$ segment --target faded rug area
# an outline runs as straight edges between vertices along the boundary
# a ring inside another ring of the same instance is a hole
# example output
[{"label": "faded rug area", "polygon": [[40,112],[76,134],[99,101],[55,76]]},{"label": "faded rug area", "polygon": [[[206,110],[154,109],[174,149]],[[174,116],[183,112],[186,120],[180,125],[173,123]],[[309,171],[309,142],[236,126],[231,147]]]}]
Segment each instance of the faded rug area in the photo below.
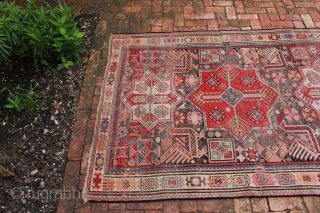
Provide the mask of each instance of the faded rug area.
[{"label": "faded rug area", "polygon": [[320,120],[320,31],[293,31],[268,31],[164,34],[114,35],[110,41],[109,61],[105,75],[88,172],[84,192],[86,200],[107,200],[118,201],[216,197],[301,195],[310,194],[320,194]]}]

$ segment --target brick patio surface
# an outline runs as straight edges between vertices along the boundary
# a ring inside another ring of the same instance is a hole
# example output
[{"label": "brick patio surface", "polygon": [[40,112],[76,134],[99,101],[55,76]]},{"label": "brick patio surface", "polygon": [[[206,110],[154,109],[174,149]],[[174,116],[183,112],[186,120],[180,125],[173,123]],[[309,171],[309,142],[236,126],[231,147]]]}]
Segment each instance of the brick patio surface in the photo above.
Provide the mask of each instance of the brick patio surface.
[{"label": "brick patio surface", "polygon": [[[270,29],[281,28],[320,28],[320,0],[240,0],[236,1],[224,0],[105,0],[66,0],[69,6],[74,5],[78,13],[99,13],[99,20],[96,30],[96,34],[81,93],[80,100],[73,133],[70,144],[63,186],[67,190],[72,188],[82,190],[87,164],[89,148],[92,141],[97,108],[102,80],[107,62],[110,33],[172,32],[179,31],[203,31],[236,30]],[[88,202],[84,204],[82,200],[60,199],[57,213],[91,213],[144,213],[213,212],[263,212],[320,213],[320,196],[302,196],[300,197],[275,197],[220,199],[177,200],[146,202],[123,202],[119,203],[105,202]],[[50,4],[57,3],[51,0]],[[21,0],[15,2],[22,4]]]}]

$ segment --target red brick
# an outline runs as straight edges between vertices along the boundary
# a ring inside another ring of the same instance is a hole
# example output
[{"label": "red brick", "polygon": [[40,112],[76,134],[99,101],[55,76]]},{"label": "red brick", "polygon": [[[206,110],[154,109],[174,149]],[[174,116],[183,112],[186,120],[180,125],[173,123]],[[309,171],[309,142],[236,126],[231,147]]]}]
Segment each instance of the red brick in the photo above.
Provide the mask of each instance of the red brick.
[{"label": "red brick", "polygon": [[229,20],[230,26],[235,27],[242,27],[251,26],[250,23],[250,21],[248,20]]},{"label": "red brick", "polygon": [[277,14],[277,10],[274,8],[267,8],[268,14]]},{"label": "red brick", "polygon": [[218,24],[216,20],[207,20],[207,26],[209,31],[213,31],[218,30]]},{"label": "red brick", "polygon": [[226,7],[226,12],[228,20],[229,19],[237,19],[237,17],[235,11],[235,7]]},{"label": "red brick", "polygon": [[81,160],[82,156],[83,148],[84,148],[84,144],[85,134],[83,134],[78,137],[79,138],[73,139],[71,139],[69,145],[68,153],[68,157],[66,157],[70,160]]},{"label": "red brick", "polygon": [[169,201],[163,201],[163,213],[180,213],[180,201],[178,200],[171,201],[171,200]]},{"label": "red brick", "polygon": [[183,6],[181,7],[186,6],[192,6],[192,1],[190,0],[182,0],[184,1],[178,0],[172,0],[172,6],[181,6],[179,7]]},{"label": "red brick", "polygon": [[271,25],[274,27],[285,28],[292,28],[293,26],[293,25],[292,21],[271,21]]},{"label": "red brick", "polygon": [[225,11],[225,7],[206,7],[205,10],[206,13],[224,13]]},{"label": "red brick", "polygon": [[[66,199],[60,198],[59,201],[56,213],[68,213],[73,212],[74,208],[75,200],[71,199]],[[65,194],[66,198],[67,197],[71,197],[71,195],[69,196],[69,194]]]},{"label": "red brick", "polygon": [[251,0],[243,0],[245,6],[248,7],[253,7],[253,1]]},{"label": "red brick", "polygon": [[209,7],[207,6],[212,6],[212,0],[204,0],[204,6]]},{"label": "red brick", "polygon": [[143,213],[143,211],[131,210],[110,210],[109,213]]},{"label": "red brick", "polygon": [[95,119],[90,119],[89,121],[88,119],[87,125],[85,138],[84,143],[89,145],[92,144],[93,139],[94,129],[96,121]]},{"label": "red brick", "polygon": [[[130,26],[139,26],[141,24],[141,20],[142,16],[141,13],[135,13],[131,15],[130,24]],[[127,23],[123,23],[122,25],[122,29],[123,28],[127,30],[129,26],[128,25]],[[121,28],[121,24],[119,20],[119,24],[118,31]],[[127,20],[120,20],[124,22],[125,21]]]},{"label": "red brick", "polygon": [[216,6],[233,6],[233,1],[213,1],[213,5]]},{"label": "red brick", "polygon": [[292,0],[282,0],[282,1],[284,4],[286,8],[294,8],[295,6]]},{"label": "red brick", "polygon": [[79,102],[78,109],[91,109],[91,103],[94,91],[94,87],[92,86],[85,86],[87,87],[82,87],[81,89],[80,98]]},{"label": "red brick", "polygon": [[68,161],[66,165],[64,176],[63,186],[62,191],[71,190],[76,190],[78,186],[78,184],[80,177],[79,170],[80,172],[80,161]]},{"label": "red brick", "polygon": [[266,9],[265,8],[253,7],[251,8],[246,8],[246,12],[249,13],[266,13]]},{"label": "red brick", "polygon": [[86,175],[80,175],[79,181],[78,184],[78,188],[77,189],[81,191],[82,191],[86,180]]},{"label": "red brick", "polygon": [[91,209],[89,208],[79,208],[75,210],[75,213],[91,213]]},{"label": "red brick", "polygon": [[95,36],[104,36],[107,25],[107,21],[102,21],[100,20],[97,24],[95,31]]},{"label": "red brick", "polygon": [[269,205],[271,211],[278,211],[295,210],[303,210],[303,207],[302,198],[298,197],[267,197]]},{"label": "red brick", "polygon": [[177,32],[183,32],[186,31],[184,32],[192,31],[196,31],[196,27],[174,27],[174,31]]},{"label": "red brick", "polygon": [[162,12],[162,2],[158,1],[153,1],[152,4],[152,12],[157,13],[158,12]]},{"label": "red brick", "polygon": [[138,0],[140,1],[131,1],[131,6],[134,7],[140,7],[138,6],[145,7],[151,7],[152,3],[151,5],[151,1],[144,1]]},{"label": "red brick", "polygon": [[213,13],[195,13],[195,19],[214,19],[215,18],[215,14]]},{"label": "red brick", "polygon": [[151,31],[152,32],[162,32],[162,27],[156,26],[152,26]]},{"label": "red brick", "polygon": [[163,211],[159,210],[148,210],[144,211],[144,213],[160,213]]},{"label": "red brick", "polygon": [[197,207],[198,211],[207,213],[208,211],[209,213],[216,212],[234,212],[234,203],[233,199],[207,199],[205,200],[199,200],[197,201],[198,203]]},{"label": "red brick", "polygon": [[265,198],[253,198],[251,199],[252,207],[254,212],[269,212],[269,208],[268,206],[267,199]]},{"label": "red brick", "polygon": [[193,27],[202,26],[206,26],[206,21],[204,20],[186,20],[185,22],[185,26],[188,27]]},{"label": "red brick", "polygon": [[137,7],[122,7],[122,11],[126,13],[134,13],[141,12],[141,7],[139,6],[135,6]]},{"label": "red brick", "polygon": [[235,8],[237,13],[244,13],[245,12],[244,7],[244,5],[242,1],[235,1],[234,4],[235,4]]},{"label": "red brick", "polygon": [[207,27],[205,26],[197,26],[196,29],[196,31],[206,31],[207,29]]},{"label": "red brick", "polygon": [[[293,21],[293,23],[296,29],[297,28],[305,28],[305,27],[302,21]],[[317,25],[317,27],[318,27],[318,26]]]},{"label": "red brick", "polygon": [[108,209],[108,203],[106,202],[94,202],[92,206],[92,212],[95,213],[105,213]]},{"label": "red brick", "polygon": [[308,13],[307,9],[305,8],[287,8],[289,14],[301,14]]},{"label": "red brick", "polygon": [[90,156],[90,148],[91,146],[89,145],[85,145],[83,151],[81,163],[81,167],[80,174],[86,174],[87,172],[88,165],[88,161]]},{"label": "red brick", "polygon": [[258,1],[255,1],[254,4],[255,7],[262,7],[269,8],[273,8],[274,6],[273,2],[268,2],[260,1],[262,2]]},{"label": "red brick", "polygon": [[183,12],[183,7],[172,7],[172,12],[179,13],[179,12]]},{"label": "red brick", "polygon": [[238,27],[232,27],[228,26],[228,27],[223,26],[218,28],[221,30],[239,30],[242,28]]},{"label": "red brick", "polygon": [[96,116],[95,118],[98,109],[98,105],[100,100],[100,96],[94,96],[92,100],[92,106],[91,117],[89,118],[94,119],[96,119]]},{"label": "red brick", "polygon": [[229,23],[225,14],[223,13],[216,13],[216,16],[218,21],[219,27],[221,26],[225,26],[225,27],[229,26]]},{"label": "red brick", "polygon": [[126,203],[122,202],[118,202],[120,203],[109,203],[109,209],[118,209],[116,210],[121,209],[126,209]]},{"label": "red brick", "polygon": [[197,210],[197,201],[195,200],[181,200],[181,212],[186,213],[192,212],[196,212]]},{"label": "red brick", "polygon": [[288,14],[281,14],[279,15],[281,20],[302,20],[300,15]]},{"label": "red brick", "polygon": [[250,213],[252,212],[251,205],[249,198],[235,198],[234,201],[235,213]]},{"label": "red brick", "polygon": [[193,19],[194,17],[194,11],[192,6],[185,6],[184,9],[184,18],[187,19]]},{"label": "red brick", "polygon": [[311,7],[315,7],[315,4],[312,2],[296,2],[294,3],[296,7],[306,8]]},{"label": "red brick", "polygon": [[267,28],[271,27],[271,22],[270,24],[269,16],[266,14],[258,14],[260,21],[261,25],[263,28]]},{"label": "red brick", "polygon": [[320,21],[320,16],[319,12],[317,8],[308,8],[309,13],[312,18],[313,21]]},{"label": "red brick", "polygon": [[165,20],[163,21],[162,32],[172,32],[173,30],[173,20],[169,19],[167,20]]},{"label": "red brick", "polygon": [[194,2],[193,0],[193,5],[192,5],[194,9],[195,13],[202,13],[204,12],[204,8],[202,0],[201,1],[197,0],[195,0]]},{"label": "red brick", "polygon": [[277,14],[271,13],[273,14],[269,14],[270,21],[271,20],[273,21],[280,20],[279,15]]},{"label": "red brick", "polygon": [[286,8],[285,8],[283,3],[281,2],[274,2],[275,8],[276,8],[278,13],[281,14],[287,14],[287,12]]},{"label": "red brick", "polygon": [[320,28],[320,22],[314,22],[315,26],[318,28]]},{"label": "red brick", "polygon": [[239,14],[238,17],[238,19],[258,19],[258,15],[256,14]]},{"label": "red brick", "polygon": [[127,203],[127,209],[131,209],[148,210],[157,210],[162,209],[162,202],[160,201],[153,201],[149,202],[137,202]]},{"label": "red brick", "polygon": [[250,20],[251,25],[252,29],[262,29],[262,28],[261,24],[259,20]]},{"label": "red brick", "polygon": [[174,16],[174,26],[184,26],[184,20],[183,13],[175,13]]},{"label": "red brick", "polygon": [[319,206],[320,201],[320,197],[318,196],[304,196],[303,199],[305,203],[306,207],[308,211],[308,212],[313,213],[320,212],[320,204]]}]

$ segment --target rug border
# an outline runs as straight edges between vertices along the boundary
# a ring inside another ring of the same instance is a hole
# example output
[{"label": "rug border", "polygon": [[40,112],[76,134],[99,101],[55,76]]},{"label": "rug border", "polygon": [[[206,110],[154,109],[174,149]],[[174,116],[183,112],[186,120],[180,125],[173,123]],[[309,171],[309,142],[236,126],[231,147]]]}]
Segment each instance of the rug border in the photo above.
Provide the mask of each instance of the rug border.
[{"label": "rug border", "polygon": [[[212,31],[190,32],[179,32],[157,33],[122,34],[111,33],[108,43],[109,46],[107,54],[104,50],[100,58],[107,57],[107,62],[104,73],[103,78],[103,83],[99,95],[100,93],[99,103],[97,107],[96,119],[95,124],[93,137],[92,141],[90,145],[88,161],[87,166],[83,188],[82,195],[84,202],[91,201],[108,201],[132,201],[141,200],[141,198],[132,199],[132,200],[127,197],[122,199],[106,199],[106,196],[104,195],[99,198],[91,197],[89,193],[90,191],[88,188],[89,183],[90,171],[93,171],[93,167],[91,167],[92,161],[94,160],[93,151],[96,146],[96,142],[98,135],[98,126],[101,119],[101,115],[100,111],[102,110],[103,102],[103,92],[105,91],[106,81],[106,77],[108,74],[108,68],[111,62],[112,46],[112,40],[119,38],[137,38],[150,36],[155,37],[153,36],[165,37],[163,36],[186,35],[197,35],[220,36],[228,34],[245,35],[260,34],[264,34],[273,32],[278,33],[294,33],[298,32],[303,33],[320,33],[320,29],[277,29],[255,30],[250,30],[246,31],[242,30],[232,31]],[[280,192],[289,191],[292,193],[285,194],[273,195],[275,193],[264,193],[259,189],[255,190],[244,190],[241,192],[249,194],[247,195],[243,195],[222,196],[218,193],[214,193],[218,196],[205,196],[175,197],[177,196],[171,198],[169,197],[157,199],[151,199],[154,200],[176,199],[187,198],[205,198],[228,197],[236,197],[253,196],[257,197],[262,196],[279,196],[298,195],[294,192],[300,190],[279,190]],[[302,195],[320,195],[320,190],[315,189],[314,193],[308,192]],[[238,44],[235,42],[222,42],[216,44]],[[284,40],[280,41],[271,41],[276,43],[280,42],[290,43],[290,41]],[[246,42],[246,44],[254,43],[257,44],[260,42]],[[199,43],[193,43],[191,44],[199,45]],[[248,192],[257,192],[251,194]],[[215,45],[213,44],[205,44],[208,45]],[[309,42],[303,41],[307,44]],[[271,191],[277,191],[276,189]],[[179,44],[182,46],[184,44]]]}]

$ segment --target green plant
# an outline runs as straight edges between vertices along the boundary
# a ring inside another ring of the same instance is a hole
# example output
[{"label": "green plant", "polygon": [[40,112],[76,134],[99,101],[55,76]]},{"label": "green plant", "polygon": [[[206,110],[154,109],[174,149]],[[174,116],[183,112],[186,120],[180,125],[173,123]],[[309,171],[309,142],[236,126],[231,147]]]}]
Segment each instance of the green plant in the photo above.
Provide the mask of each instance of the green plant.
[{"label": "green plant", "polygon": [[76,27],[77,23],[75,19],[77,15],[73,15],[73,8],[69,7],[64,3],[59,2],[58,6],[52,9],[46,2],[39,6],[36,2],[36,0],[28,0],[24,10],[14,5],[14,3],[0,2],[0,60],[7,60],[10,56],[15,55],[21,56],[26,55],[34,56],[35,62],[40,62],[45,65],[49,66],[47,59],[56,58],[60,62],[58,68],[61,69],[71,67],[80,61],[80,53],[83,52],[83,41],[82,39],[85,34],[84,32],[80,32]]},{"label": "green plant", "polygon": [[5,108],[11,109],[15,109],[16,111],[21,112],[25,110],[31,111],[35,109],[37,102],[39,102],[43,97],[42,93],[38,93],[33,90],[32,86],[31,85],[29,89],[25,89],[18,87],[17,87],[15,92],[11,91],[11,90],[6,88],[9,94],[7,101],[8,102],[5,106]]},{"label": "green plant", "polygon": [[8,129],[8,133],[13,135],[14,134],[18,131],[14,128],[10,128],[12,129]]}]

